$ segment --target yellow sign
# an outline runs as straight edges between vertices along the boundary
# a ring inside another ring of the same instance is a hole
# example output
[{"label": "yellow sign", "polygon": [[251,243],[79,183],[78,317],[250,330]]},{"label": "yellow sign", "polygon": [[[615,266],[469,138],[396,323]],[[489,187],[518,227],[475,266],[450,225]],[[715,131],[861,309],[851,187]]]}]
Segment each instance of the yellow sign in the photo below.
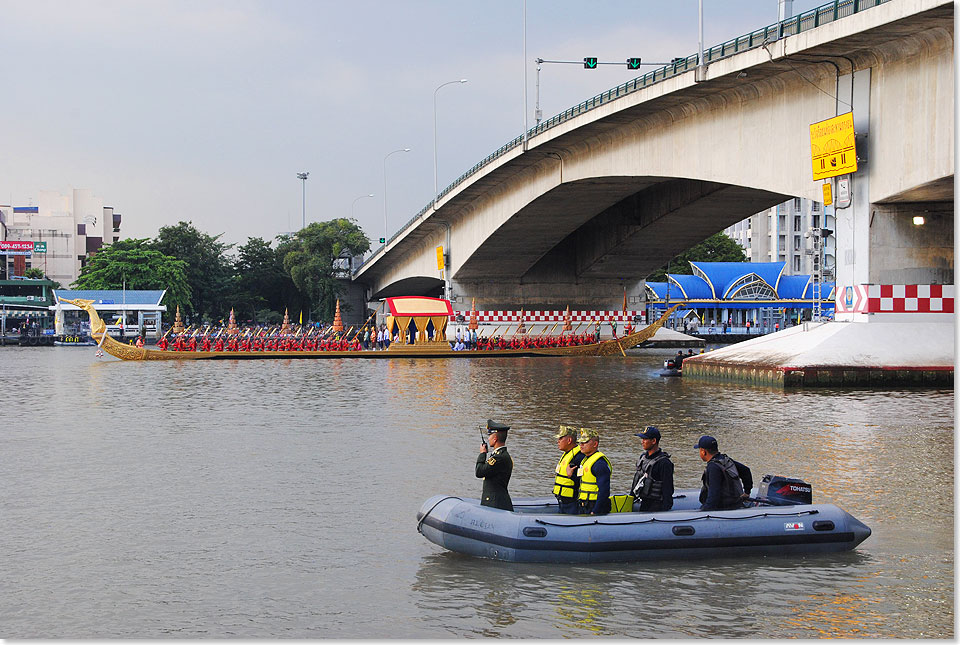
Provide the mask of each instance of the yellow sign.
[{"label": "yellow sign", "polygon": [[853,124],[853,111],[810,125],[810,155],[813,160],[813,180],[824,179],[857,171],[857,149],[854,141]]},{"label": "yellow sign", "polygon": [[437,266],[439,271],[443,271],[445,266],[444,255],[444,251],[443,246],[436,247]]},{"label": "yellow sign", "polygon": [[810,125],[810,133],[813,179],[818,180],[854,172],[857,170],[854,125],[852,111],[833,118]]},{"label": "yellow sign", "polygon": [[823,205],[831,205],[833,201],[832,198],[832,184],[828,181],[822,184],[823,198]]}]

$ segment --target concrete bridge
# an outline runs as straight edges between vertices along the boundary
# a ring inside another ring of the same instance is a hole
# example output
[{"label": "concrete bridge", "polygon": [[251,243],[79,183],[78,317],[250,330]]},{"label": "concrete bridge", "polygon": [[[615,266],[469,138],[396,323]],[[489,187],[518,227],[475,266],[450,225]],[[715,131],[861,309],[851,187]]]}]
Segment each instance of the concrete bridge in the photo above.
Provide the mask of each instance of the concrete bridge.
[{"label": "concrete bridge", "polygon": [[[642,279],[678,253],[731,224],[793,196],[822,201],[821,183],[812,180],[808,125],[853,110],[860,166],[853,178],[853,207],[837,212],[837,283],[952,283],[953,274],[954,75],[953,4],[950,0],[891,0],[873,7],[874,0],[848,1],[784,22],[775,34],[759,31],[708,52],[705,68],[697,70],[695,56],[651,79],[650,75],[611,90],[530,130],[527,141],[515,140],[467,173],[356,270],[354,280],[367,285],[369,300],[395,295],[440,295],[443,289],[434,248],[443,244],[456,309],[467,309],[473,296],[486,308],[619,308],[625,287],[636,303],[642,292]],[[834,9],[856,5],[858,12],[841,18]],[[911,224],[915,214],[925,214],[925,227]]]}]

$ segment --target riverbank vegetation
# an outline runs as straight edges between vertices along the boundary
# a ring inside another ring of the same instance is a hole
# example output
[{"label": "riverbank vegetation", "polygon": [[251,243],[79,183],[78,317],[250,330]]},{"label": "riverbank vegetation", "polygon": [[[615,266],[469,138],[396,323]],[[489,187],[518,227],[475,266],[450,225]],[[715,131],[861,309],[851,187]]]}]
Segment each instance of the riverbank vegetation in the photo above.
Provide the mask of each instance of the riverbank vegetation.
[{"label": "riverbank vegetation", "polygon": [[263,323],[279,322],[287,309],[296,317],[302,310],[304,319],[332,320],[337,298],[345,291],[349,272],[349,258],[369,251],[370,241],[354,221],[341,218],[312,224],[297,233],[279,236],[272,242],[255,236],[236,247],[221,240],[223,234],[213,235],[200,231],[190,221],[160,228],[156,238],[120,240],[91,256],[73,287],[79,289],[152,289],[167,289],[164,300],[171,320],[177,305],[188,322],[225,320],[232,308],[237,319]]}]

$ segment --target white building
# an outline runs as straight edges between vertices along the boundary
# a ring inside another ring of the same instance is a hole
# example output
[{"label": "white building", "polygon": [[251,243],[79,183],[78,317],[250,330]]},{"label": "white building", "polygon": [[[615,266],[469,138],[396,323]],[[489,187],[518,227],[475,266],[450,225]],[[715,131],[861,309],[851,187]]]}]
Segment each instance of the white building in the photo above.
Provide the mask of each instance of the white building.
[{"label": "white building", "polygon": [[[794,198],[750,217],[727,228],[724,232],[742,246],[749,262],[785,262],[784,275],[812,274],[814,270],[813,239],[805,235],[812,228],[825,228],[835,232],[835,217],[832,205],[825,207],[819,202],[798,198]],[[825,281],[835,280],[836,254],[835,234],[826,239],[824,257]]]},{"label": "white building", "polygon": [[41,191],[37,205],[23,206],[0,205],[0,241],[29,241],[46,243],[46,253],[6,254],[0,248],[0,279],[22,274],[28,267],[40,268],[47,277],[67,287],[76,280],[89,254],[119,239],[121,216],[86,189],[74,189],[66,196],[56,191]]}]

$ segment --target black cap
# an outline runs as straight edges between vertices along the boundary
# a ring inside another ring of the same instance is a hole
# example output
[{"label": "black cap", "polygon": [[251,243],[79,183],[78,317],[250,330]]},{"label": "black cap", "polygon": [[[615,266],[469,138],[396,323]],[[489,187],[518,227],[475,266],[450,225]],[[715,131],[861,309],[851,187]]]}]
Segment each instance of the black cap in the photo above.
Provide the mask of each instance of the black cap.
[{"label": "black cap", "polygon": [[718,444],[717,440],[713,436],[705,435],[701,436],[697,443],[694,447],[696,449],[705,449],[711,452],[715,452],[718,451]]},{"label": "black cap", "polygon": [[495,422],[488,418],[486,427],[488,435],[497,432],[502,432],[506,433],[510,428],[510,426],[503,424]]},{"label": "black cap", "polygon": [[658,428],[655,426],[650,425],[645,427],[644,430],[639,433],[635,433],[635,436],[639,437],[643,439],[652,439],[661,440],[661,434]]}]

